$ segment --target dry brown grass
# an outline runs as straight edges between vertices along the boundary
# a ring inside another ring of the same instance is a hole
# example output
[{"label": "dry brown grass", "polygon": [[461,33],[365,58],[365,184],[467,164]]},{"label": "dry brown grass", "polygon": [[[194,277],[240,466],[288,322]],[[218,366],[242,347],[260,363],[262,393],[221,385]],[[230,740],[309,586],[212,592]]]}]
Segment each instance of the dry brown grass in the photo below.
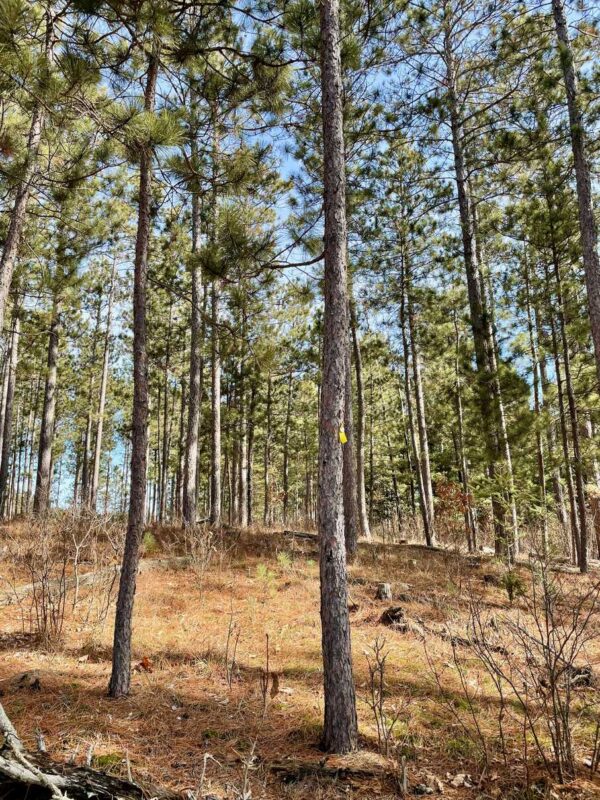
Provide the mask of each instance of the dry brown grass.
[{"label": "dry brown grass", "polygon": [[[62,644],[50,651],[40,649],[23,631],[19,608],[5,607],[0,626],[0,681],[5,707],[25,740],[34,747],[36,730],[42,730],[52,757],[82,761],[92,751],[94,765],[126,775],[128,760],[134,778],[142,783],[159,784],[181,792],[197,790],[205,766],[202,793],[234,798],[241,789],[245,770],[255,798],[395,797],[398,793],[390,763],[376,753],[376,730],[367,705],[359,699],[361,752],[348,758],[328,758],[325,767],[344,766],[354,769],[352,778],[336,781],[326,774],[307,775],[287,785],[270,767],[275,763],[319,764],[324,758],[317,748],[322,709],[318,571],[315,543],[257,531],[227,535],[209,569],[200,574],[194,570],[145,572],[139,576],[134,629],[134,659],[145,664],[134,672],[131,697],[116,701],[105,696],[110,670],[112,612],[106,624],[90,628],[69,615]],[[389,702],[406,702],[408,710],[396,733],[408,760],[410,782],[417,783],[431,772],[445,781],[446,773],[476,772],[480,767],[475,748],[456,719],[465,709],[459,678],[452,666],[452,646],[437,635],[426,635],[427,653],[419,634],[394,632],[378,622],[387,603],[374,600],[375,584],[386,580],[410,598],[399,604],[426,628],[447,624],[457,631],[465,629],[469,597],[476,596],[484,607],[507,610],[506,592],[481,578],[494,570],[488,562],[471,562],[459,556],[408,546],[364,545],[350,570],[355,671],[358,697],[365,697],[368,674],[365,653],[376,636],[385,635],[390,652],[388,663]],[[505,797],[523,778],[518,752],[508,769],[499,758],[493,762],[480,789],[444,789],[447,797]],[[466,653],[482,728],[493,741],[495,734],[496,701],[476,660]],[[271,699],[264,719],[260,683],[267,633],[270,641],[270,669],[278,673],[280,692]],[[231,688],[226,678],[225,653],[229,621],[240,627],[237,662]],[[13,677],[30,670],[40,670],[40,691],[16,687]],[[600,796],[594,783],[583,778],[568,790],[573,798]],[[158,546],[176,553],[178,536],[172,531],[157,534]],[[441,698],[429,661],[443,671],[445,698]],[[600,675],[600,647],[588,654],[596,673]]]}]

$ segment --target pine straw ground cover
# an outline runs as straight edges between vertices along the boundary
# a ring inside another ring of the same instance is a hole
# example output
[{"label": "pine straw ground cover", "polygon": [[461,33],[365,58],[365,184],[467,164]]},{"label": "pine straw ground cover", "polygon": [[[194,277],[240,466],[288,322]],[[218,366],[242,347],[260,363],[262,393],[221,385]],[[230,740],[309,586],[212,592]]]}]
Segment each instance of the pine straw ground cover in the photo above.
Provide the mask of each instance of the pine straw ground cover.
[{"label": "pine straw ground cover", "polygon": [[[453,644],[448,632],[464,635],[471,604],[497,615],[523,615],[526,604],[523,597],[509,607],[506,591],[499,585],[497,565],[411,546],[364,545],[350,572],[353,645],[361,737],[361,752],[346,758],[327,758],[317,749],[322,708],[318,570],[315,541],[261,532],[226,535],[206,569],[148,571],[139,576],[135,615],[133,694],[116,702],[105,695],[109,677],[112,611],[104,622],[68,609],[61,643],[41,649],[24,628],[24,605],[4,607],[0,629],[0,683],[5,707],[27,744],[34,748],[38,731],[43,734],[50,756],[58,760],[90,761],[98,768],[131,777],[138,782],[202,796],[270,798],[399,797],[399,763],[406,758],[409,791],[426,782],[449,798],[483,798],[600,797],[599,783],[581,764],[577,782],[541,790],[543,772],[535,752],[528,753],[530,792],[515,788],[525,784],[522,739],[516,722],[509,719],[505,761],[498,744],[498,701],[488,678],[470,647]],[[370,694],[367,656],[376,637],[385,637],[388,716],[398,716],[389,759],[379,753],[374,716],[366,701]],[[376,585],[387,580],[411,624],[401,631],[381,625],[380,617],[391,602],[375,600]],[[581,714],[578,762],[592,753],[594,729],[589,715]],[[152,549],[176,552],[178,535],[171,531],[154,531]],[[593,639],[585,650],[586,661],[600,676],[600,649]],[[457,774],[472,775],[471,785],[451,786]],[[565,580],[587,586],[593,579],[568,576]],[[268,634],[270,680],[264,682]]]}]

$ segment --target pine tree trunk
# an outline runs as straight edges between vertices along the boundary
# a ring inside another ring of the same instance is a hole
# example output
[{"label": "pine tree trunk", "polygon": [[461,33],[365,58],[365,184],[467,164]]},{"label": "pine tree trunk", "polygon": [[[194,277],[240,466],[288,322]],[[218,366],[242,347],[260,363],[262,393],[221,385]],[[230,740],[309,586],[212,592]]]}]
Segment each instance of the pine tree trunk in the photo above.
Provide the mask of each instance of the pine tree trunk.
[{"label": "pine tree trunk", "polygon": [[402,294],[400,304],[400,324],[404,362],[405,392],[409,431],[414,463],[414,470],[416,474],[419,493],[419,502],[425,538],[428,545],[432,541],[430,523],[429,501],[426,487],[424,485],[424,474],[421,467],[422,457],[414,419],[413,400],[411,389],[411,380],[410,375],[412,342],[410,340],[410,326],[408,322],[406,310],[407,304],[406,265],[403,256],[401,270]]},{"label": "pine tree trunk", "polygon": [[4,427],[4,418],[6,403],[6,399],[8,387],[9,371],[10,346],[11,344],[10,339],[5,338],[1,372],[2,374],[2,385],[0,395],[0,451],[2,446],[2,439]]},{"label": "pine tree trunk", "polygon": [[[201,403],[201,385],[203,330],[201,301],[202,293],[202,274],[199,260],[201,211],[199,192],[194,189],[192,193],[192,260],[191,273],[192,295],[188,414],[188,424],[185,451],[183,504],[183,522],[185,527],[192,527],[196,521],[198,482],[198,462]],[[192,160],[197,161],[197,144],[195,134],[192,140]]]},{"label": "pine tree trunk", "polygon": [[[506,493],[506,504],[510,512],[511,520],[511,532],[508,555],[509,563],[519,552],[519,534],[511,450],[509,441],[505,410],[498,370],[499,352],[497,341],[495,318],[495,301],[491,279],[488,270],[487,275],[487,300],[486,296],[486,286],[482,270],[480,268],[481,289],[484,300],[484,309],[489,309],[484,315],[487,328],[487,337],[490,344],[489,349],[491,361],[490,366],[492,378],[492,392],[496,417],[496,428],[500,446],[500,451],[503,456],[506,473],[507,488]],[[483,265],[483,258],[478,254],[478,264]],[[476,231],[477,216],[474,212],[474,222]]]},{"label": "pine tree trunk", "polygon": [[239,450],[238,467],[237,496],[238,518],[239,525],[243,528],[247,527],[248,522],[247,505],[247,463],[248,449],[245,386],[245,367],[243,358],[240,363],[239,404]]},{"label": "pine tree trunk", "polygon": [[[37,100],[33,108],[26,149],[25,162],[22,172],[22,176],[15,190],[14,200],[9,219],[9,224],[0,261],[0,332],[3,328],[5,309],[12,282],[12,278],[27,214],[27,210],[38,161],[38,157],[45,118],[45,108],[41,100]],[[47,21],[47,35],[46,57],[50,58],[52,46],[52,37],[51,22]],[[49,12],[46,19],[51,19]]]},{"label": "pine tree trunk", "polygon": [[542,432],[541,407],[542,409],[538,351],[533,320],[529,271],[529,265],[527,259],[527,253],[524,253],[524,278],[526,298],[526,308],[530,349],[534,403],[536,450],[538,474],[538,484],[540,496],[540,503],[542,514],[542,548],[544,557],[548,557],[548,536],[545,461]]},{"label": "pine tree trunk", "polygon": [[[545,198],[548,212],[551,251],[556,293],[558,332],[561,341],[563,354],[564,378],[570,420],[571,440],[573,451],[573,465],[575,477],[575,499],[577,510],[572,507],[572,521],[578,517],[578,521],[575,526],[574,544],[578,563],[581,572],[587,572],[587,543],[588,537],[584,479],[584,470],[580,447],[578,413],[571,373],[569,344],[568,344],[560,262],[555,225],[555,211],[553,199],[548,191]],[[554,317],[551,312],[550,316],[555,354],[558,350],[557,329]],[[549,274],[546,266],[546,281],[549,289]],[[552,291],[548,294],[552,298]]]},{"label": "pine tree trunk", "polygon": [[263,458],[263,485],[264,497],[263,522],[265,526],[270,526],[272,522],[271,489],[271,477],[270,473],[271,463],[272,412],[272,376],[269,371],[267,382],[266,414],[265,427],[266,425]]},{"label": "pine tree trunk", "polygon": [[560,268],[558,261],[554,263],[559,332],[562,344],[565,384],[569,411],[575,480],[576,497],[579,520],[578,555],[578,563],[581,573],[587,572],[588,567],[587,560],[588,531],[585,494],[584,468],[581,452],[578,413],[571,373],[569,344],[568,344]]},{"label": "pine tree trunk", "polygon": [[178,434],[177,451],[178,455],[177,462],[177,467],[173,492],[175,505],[174,514],[176,519],[182,520],[183,496],[183,481],[185,466],[185,450],[186,444],[185,425],[185,421],[187,410],[187,387],[185,377],[182,377],[180,381],[180,402],[178,428]]},{"label": "pine tree trunk", "polygon": [[350,332],[348,330],[347,345],[344,414],[344,428],[347,440],[343,448],[343,483],[344,505],[345,537],[346,552],[348,560],[353,559],[356,553],[358,542],[357,520],[358,516],[356,473],[354,459],[354,429],[352,395],[352,368]]},{"label": "pine tree trunk", "polygon": [[56,409],[56,392],[58,356],[60,325],[60,310],[58,298],[55,297],[52,314],[49,337],[44,399],[39,440],[37,474],[33,508],[35,514],[44,514],[48,511],[50,502],[50,491],[52,472],[52,449],[54,436]]},{"label": "pine tree trunk", "polygon": [[464,513],[468,552],[475,552],[477,548],[478,530],[474,509],[472,505],[469,472],[465,449],[464,424],[459,359],[460,337],[456,311],[453,316],[455,335],[455,398],[457,425],[454,441],[464,498],[465,509]]},{"label": "pine tree trunk", "polygon": [[[563,485],[561,481],[560,471],[556,463],[556,452],[557,446],[555,425],[552,421],[547,427],[547,447],[548,457],[553,466],[551,477],[556,513],[561,527],[564,533],[568,535],[569,521],[565,505]],[[546,359],[542,352],[539,359],[539,367],[541,392],[540,397],[544,411],[548,406],[549,388],[550,384],[547,373]],[[545,342],[545,335],[540,322],[537,304],[534,304],[534,311],[535,325],[538,342]],[[568,471],[568,457],[566,461]],[[549,410],[552,415],[552,409]]]},{"label": "pine tree trunk", "polygon": [[392,478],[392,486],[394,494],[394,500],[396,515],[398,523],[399,528],[402,521],[402,513],[399,490],[399,485],[394,456],[394,452],[392,444],[385,403],[382,407],[382,419],[386,435],[386,442]]},{"label": "pine tree trunk", "polygon": [[322,110],[323,121],[325,258],[324,277],[323,363],[319,428],[319,476],[318,521],[320,545],[321,612],[325,710],[323,744],[326,751],[344,753],[355,749],[357,742],[357,719],[352,665],[344,532],[343,482],[343,454],[339,434],[343,422],[347,356],[348,304],[346,258],[345,155],[342,110],[342,88],[340,44],[339,0],[322,0],[320,9]]},{"label": "pine tree trunk", "polygon": [[172,300],[169,306],[169,315],[166,342],[165,362],[163,372],[163,415],[160,469],[159,486],[160,490],[159,513],[159,522],[162,524],[165,518],[167,498],[168,472],[170,447],[170,427],[169,400],[170,389],[169,384],[171,344],[172,324]]},{"label": "pine tree trunk", "polygon": [[[138,221],[134,265],[133,316],[133,367],[134,391],[132,421],[131,476],[128,522],[116,610],[111,678],[109,686],[109,696],[118,697],[129,694],[130,682],[132,623],[138,565],[145,520],[147,456],[148,448],[148,417],[149,413],[146,315],[148,252],[151,228],[152,150],[147,146],[141,148],[138,205]],[[149,58],[144,97],[144,107],[147,112],[153,112],[159,66],[159,53],[156,44]]]},{"label": "pine tree trunk", "polygon": [[82,451],[81,468],[81,493],[80,498],[83,505],[89,505],[91,486],[90,461],[90,452],[92,444],[93,416],[92,406],[94,394],[96,358],[97,354],[97,347],[101,318],[102,298],[102,294],[99,294],[93,336],[90,364],[90,373],[89,377],[87,401],[86,426]]},{"label": "pine tree trunk", "polygon": [[116,259],[113,264],[109,291],[105,334],[104,341],[103,358],[100,389],[97,411],[97,419],[92,468],[92,477],[90,489],[89,503],[92,510],[96,510],[99,481],[103,439],[103,433],[110,355],[110,343],[114,287],[116,264]]},{"label": "pine tree trunk", "polygon": [[[468,183],[468,174],[465,161],[463,142],[464,134],[460,117],[456,85],[456,71],[449,22],[444,41],[444,56],[447,82],[455,178],[459,209],[464,260],[470,316],[478,378],[478,399],[485,441],[489,478],[494,481],[497,473],[496,463],[500,454],[499,438],[494,423],[497,417],[495,406],[491,372],[492,356],[484,300],[482,296],[474,228],[472,203]],[[504,516],[504,502],[496,491],[492,497],[495,532],[495,546],[497,555],[511,555],[511,548],[506,535]]]},{"label": "pine tree trunk", "polygon": [[356,315],[353,299],[351,296],[350,301],[350,320],[356,381],[357,405],[356,438],[356,468],[357,498],[360,532],[360,536],[370,542],[371,536],[366,498],[365,471],[365,410],[364,387],[362,365],[362,359],[358,335]]},{"label": "pine tree trunk", "polygon": [[215,279],[212,286],[211,335],[212,357],[212,366],[211,420],[212,432],[211,465],[211,490],[210,523],[215,526],[220,525],[221,521],[221,363],[219,333],[220,303],[220,288],[219,281]]},{"label": "pine tree trunk", "polygon": [[419,438],[419,462],[422,479],[421,480],[424,496],[424,526],[426,543],[429,548],[435,544],[435,531],[433,493],[430,464],[429,448],[420,363],[420,355],[416,339],[416,335],[413,304],[409,289],[407,285],[408,295],[407,299],[408,311],[408,327],[410,336],[413,376],[417,417],[417,426]]},{"label": "pine tree trunk", "polygon": [[9,464],[11,457],[12,431],[12,420],[17,367],[18,363],[18,353],[20,334],[20,317],[19,310],[15,307],[9,357],[7,361],[7,389],[3,422],[3,428],[0,473],[0,517],[4,517],[6,508],[9,468]]},{"label": "pine tree trunk", "polygon": [[283,473],[282,477],[283,481],[283,526],[287,525],[289,513],[289,444],[290,436],[291,416],[292,400],[293,375],[291,369],[288,378],[288,386],[286,412],[284,428],[283,453]]},{"label": "pine tree trunk", "polygon": [[597,226],[594,214],[590,164],[588,159],[585,127],[579,99],[579,92],[573,52],[568,31],[567,21],[562,0],[552,0],[552,9],[559,46],[560,56],[566,90],[572,148],[575,169],[581,244],[591,330],[594,345],[597,377],[600,385],[600,261],[598,253],[598,239]]},{"label": "pine tree trunk", "polygon": [[257,393],[255,381],[252,381],[248,418],[248,434],[247,457],[247,476],[246,480],[247,492],[246,504],[247,510],[247,524],[252,526],[254,519],[253,509],[254,497],[254,478],[253,474],[254,454],[255,432],[255,417]]}]

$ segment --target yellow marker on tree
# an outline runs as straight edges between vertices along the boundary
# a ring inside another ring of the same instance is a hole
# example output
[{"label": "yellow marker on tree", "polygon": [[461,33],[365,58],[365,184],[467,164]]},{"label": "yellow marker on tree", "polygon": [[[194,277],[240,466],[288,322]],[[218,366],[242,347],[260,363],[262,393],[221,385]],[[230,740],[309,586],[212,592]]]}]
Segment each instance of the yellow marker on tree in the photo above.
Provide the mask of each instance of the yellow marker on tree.
[{"label": "yellow marker on tree", "polygon": [[341,425],[339,431],[339,439],[341,443],[342,444],[348,443],[347,442],[347,438],[344,427],[345,426]]}]

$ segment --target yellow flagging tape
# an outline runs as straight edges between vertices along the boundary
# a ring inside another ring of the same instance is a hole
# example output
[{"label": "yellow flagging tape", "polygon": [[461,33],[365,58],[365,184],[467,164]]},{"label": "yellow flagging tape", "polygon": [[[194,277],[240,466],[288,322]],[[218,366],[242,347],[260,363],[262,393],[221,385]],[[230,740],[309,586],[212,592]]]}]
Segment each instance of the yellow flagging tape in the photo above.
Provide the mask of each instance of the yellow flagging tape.
[{"label": "yellow flagging tape", "polygon": [[347,437],[343,425],[341,425],[339,431],[339,439],[342,445],[343,444],[347,443]]}]

